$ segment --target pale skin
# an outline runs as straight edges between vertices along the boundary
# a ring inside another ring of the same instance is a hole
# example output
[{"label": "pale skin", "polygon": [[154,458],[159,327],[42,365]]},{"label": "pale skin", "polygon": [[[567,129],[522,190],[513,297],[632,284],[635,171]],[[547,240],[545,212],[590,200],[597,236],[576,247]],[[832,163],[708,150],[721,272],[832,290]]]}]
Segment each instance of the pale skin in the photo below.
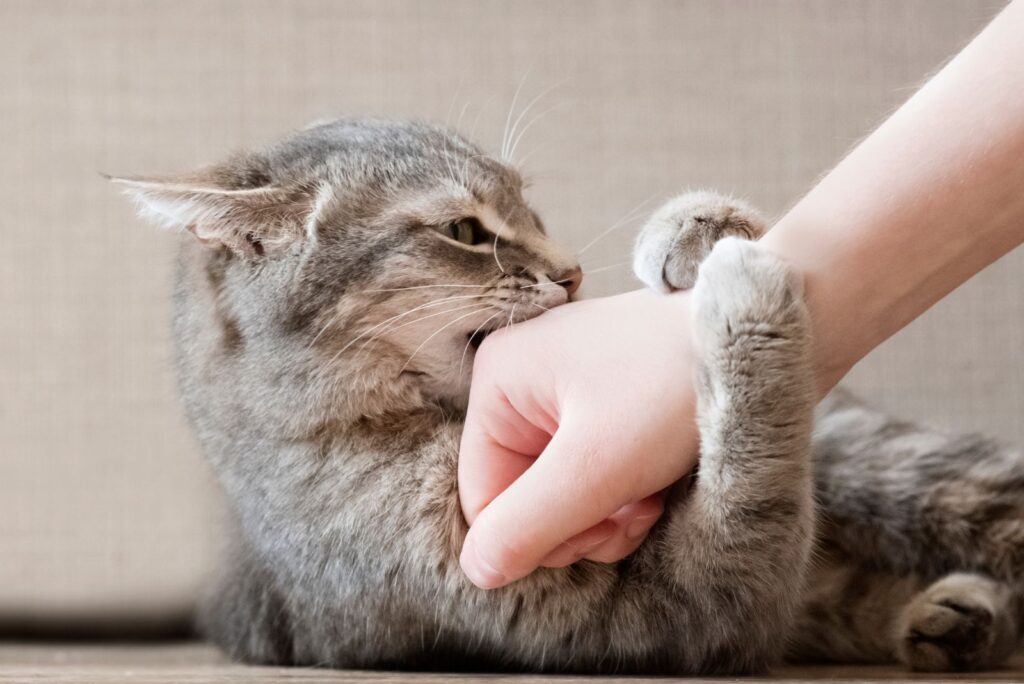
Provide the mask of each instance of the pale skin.
[{"label": "pale skin", "polygon": [[[460,456],[459,487],[464,513],[471,526],[460,558],[464,572],[480,588],[498,588],[542,566],[564,566],[583,558],[612,563],[634,551],[661,513],[660,492],[692,470],[698,451],[692,375],[697,356],[692,346],[688,292],[661,295],[639,291],[613,297],[570,304],[488,338],[478,353]],[[814,330],[819,390],[823,397],[860,359],[973,275],[1024,242],[1024,0],[1015,0],[971,43],[806,195],[760,242],[802,272]]]}]

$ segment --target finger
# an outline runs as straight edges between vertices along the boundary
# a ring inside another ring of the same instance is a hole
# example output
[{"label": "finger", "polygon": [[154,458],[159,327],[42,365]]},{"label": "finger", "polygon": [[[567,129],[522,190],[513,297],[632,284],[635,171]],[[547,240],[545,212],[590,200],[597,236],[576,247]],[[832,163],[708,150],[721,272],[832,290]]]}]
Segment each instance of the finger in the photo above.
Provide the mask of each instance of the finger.
[{"label": "finger", "polygon": [[532,402],[526,402],[526,406],[515,407],[501,389],[495,375],[496,355],[490,351],[489,337],[481,348],[474,365],[474,382],[472,386],[461,440],[458,467],[458,488],[463,514],[471,525],[479,512],[529,468],[550,442],[555,426],[546,412],[531,412]]},{"label": "finger", "polygon": [[540,458],[480,513],[469,530],[460,560],[464,571],[474,583],[483,588],[494,588],[524,576],[537,567],[542,559],[562,543],[607,518],[634,497],[634,475],[620,461],[601,459],[601,453],[619,453],[612,441],[591,426],[573,426],[564,422]]},{"label": "finger", "polygon": [[583,554],[582,558],[605,563],[614,563],[633,553],[643,542],[652,528],[662,516],[664,499],[663,492],[634,503],[629,504],[614,514],[610,520],[615,523],[615,533],[605,541]]},{"label": "finger", "polygon": [[464,430],[458,465],[458,493],[464,517],[471,526],[481,511],[496,497],[513,483],[536,461],[535,457],[517,452],[498,443],[487,435],[482,434],[475,438],[468,438]]},{"label": "finger", "polygon": [[[629,504],[621,508],[608,519],[568,542],[563,543],[541,561],[542,567],[564,567],[582,559],[586,559],[605,563],[613,563],[629,555],[638,548],[663,512],[664,492],[660,492],[643,500]],[[609,535],[602,535],[604,541],[596,542],[597,534],[584,537],[602,525],[612,524],[614,532]]]},{"label": "finger", "polygon": [[617,524],[610,519],[607,519],[564,542],[542,559],[540,566],[555,568],[568,566],[582,558],[593,550],[600,547],[615,536],[619,531]]}]

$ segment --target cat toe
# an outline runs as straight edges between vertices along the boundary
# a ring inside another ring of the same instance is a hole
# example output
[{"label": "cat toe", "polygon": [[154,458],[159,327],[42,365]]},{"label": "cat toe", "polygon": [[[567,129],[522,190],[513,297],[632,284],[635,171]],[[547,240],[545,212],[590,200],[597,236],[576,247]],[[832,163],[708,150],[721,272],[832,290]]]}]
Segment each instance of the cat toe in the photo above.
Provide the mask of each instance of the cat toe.
[{"label": "cat toe", "polygon": [[654,291],[665,292],[689,289],[695,284],[700,264],[720,239],[730,236],[752,239],[760,237],[765,230],[765,223],[758,213],[745,202],[709,192],[694,192],[682,195],[669,201],[655,212],[639,234],[634,252],[634,271],[638,278]]},{"label": "cat toe", "polygon": [[997,666],[1010,654],[1016,641],[1013,621],[1004,607],[1004,587],[986,578],[964,575],[954,575],[939,581],[921,594],[908,607],[904,616],[898,648],[901,659],[913,669],[925,671],[980,670]]},{"label": "cat toe", "polygon": [[[753,243],[733,237],[727,237],[718,242],[700,268],[694,295],[694,330],[701,349],[722,348],[739,337],[759,338],[764,341],[802,340],[807,337],[807,315],[802,302],[802,278],[777,257]],[[757,345],[762,349],[772,345]]]}]

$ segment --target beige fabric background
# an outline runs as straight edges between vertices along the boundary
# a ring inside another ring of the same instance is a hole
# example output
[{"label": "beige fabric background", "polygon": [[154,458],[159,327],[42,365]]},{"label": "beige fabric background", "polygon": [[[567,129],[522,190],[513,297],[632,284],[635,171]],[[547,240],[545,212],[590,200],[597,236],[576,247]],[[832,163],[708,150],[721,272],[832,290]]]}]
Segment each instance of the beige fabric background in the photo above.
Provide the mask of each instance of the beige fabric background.
[{"label": "beige fabric background", "polygon": [[[185,170],[324,116],[374,114],[456,121],[496,148],[515,89],[523,82],[519,107],[547,89],[534,111],[555,107],[535,124],[520,146],[536,179],[532,197],[557,237],[578,248],[651,194],[666,196],[690,185],[720,188],[747,196],[770,212],[779,213],[996,12],[1001,2],[954,0],[573,2],[529,1],[245,2],[186,0],[151,2],[4,0],[0,5],[0,429],[0,619],[101,614],[166,615],[186,608],[211,557],[218,507],[216,491],[177,408],[167,342],[167,297],[173,239],[142,224],[96,172],[139,173]],[[853,375],[850,383],[894,410],[963,429],[981,429],[1024,443],[1024,384],[1019,360],[1024,332],[1024,255],[1014,254],[988,270],[874,354]],[[591,270],[625,260],[633,229],[626,226],[585,253]],[[635,286],[624,266],[593,274],[586,287],[592,296]]]}]

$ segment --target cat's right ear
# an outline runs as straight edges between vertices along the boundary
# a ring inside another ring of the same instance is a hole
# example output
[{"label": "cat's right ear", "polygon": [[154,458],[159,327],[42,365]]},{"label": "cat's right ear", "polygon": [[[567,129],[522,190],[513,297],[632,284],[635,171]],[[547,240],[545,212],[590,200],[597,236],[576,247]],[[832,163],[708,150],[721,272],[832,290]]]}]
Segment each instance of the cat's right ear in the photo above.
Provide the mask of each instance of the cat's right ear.
[{"label": "cat's right ear", "polygon": [[163,179],[107,177],[128,196],[134,200],[142,216],[163,227],[185,229],[193,233],[200,242],[211,247],[223,246],[237,253],[256,258],[279,249],[304,233],[303,225],[310,208],[308,194],[301,189],[288,189],[273,187],[226,189],[209,184]]}]

